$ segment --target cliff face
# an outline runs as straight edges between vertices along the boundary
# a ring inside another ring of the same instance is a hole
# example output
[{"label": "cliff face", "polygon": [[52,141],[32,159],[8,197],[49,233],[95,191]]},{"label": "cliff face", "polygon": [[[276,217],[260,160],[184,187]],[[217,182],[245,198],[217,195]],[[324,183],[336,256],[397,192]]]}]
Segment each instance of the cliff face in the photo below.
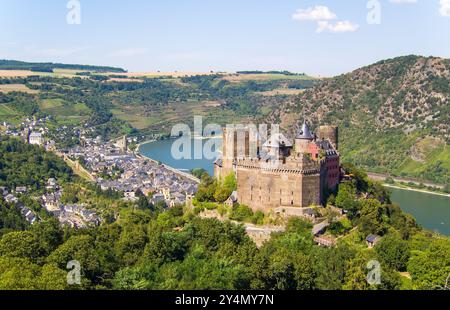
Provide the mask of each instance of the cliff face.
[{"label": "cliff face", "polygon": [[[341,151],[345,159],[375,171],[396,173],[400,175],[419,177],[440,182],[449,182],[450,152],[447,145],[450,131],[450,60],[432,57],[406,56],[380,62],[354,71],[350,73],[324,80],[291,100],[285,102],[269,116],[268,121],[279,123],[287,130],[298,127],[304,116],[314,125],[323,124],[332,124],[339,125],[341,130]],[[424,150],[419,162],[411,151],[416,149],[415,145],[428,137],[432,137],[429,150]]]}]

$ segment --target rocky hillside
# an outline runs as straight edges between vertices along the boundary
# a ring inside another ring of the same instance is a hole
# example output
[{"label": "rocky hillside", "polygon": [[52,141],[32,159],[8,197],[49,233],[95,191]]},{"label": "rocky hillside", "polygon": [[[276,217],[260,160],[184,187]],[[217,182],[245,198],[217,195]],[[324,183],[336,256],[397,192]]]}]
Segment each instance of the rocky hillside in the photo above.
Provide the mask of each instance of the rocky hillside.
[{"label": "rocky hillside", "polygon": [[[341,151],[345,159],[365,167],[370,170],[420,178],[449,184],[450,156],[449,144],[450,121],[450,60],[432,57],[406,56],[380,62],[331,79],[324,80],[315,87],[284,103],[269,117],[269,121],[278,122],[287,130],[293,125],[298,126],[304,116],[314,125],[326,123],[337,124],[341,129]],[[416,153],[420,148],[420,156]]]}]

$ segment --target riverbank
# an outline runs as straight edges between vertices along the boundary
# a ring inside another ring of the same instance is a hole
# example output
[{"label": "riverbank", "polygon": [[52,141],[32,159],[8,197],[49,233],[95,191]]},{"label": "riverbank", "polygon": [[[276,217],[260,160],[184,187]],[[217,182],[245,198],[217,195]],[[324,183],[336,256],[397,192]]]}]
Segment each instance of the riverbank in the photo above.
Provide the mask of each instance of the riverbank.
[{"label": "riverbank", "polygon": [[140,154],[140,149],[143,145],[155,142],[158,140],[154,139],[152,140],[147,140],[136,145],[135,153],[136,155]]},{"label": "riverbank", "polygon": [[[412,179],[398,177],[394,177],[388,174],[372,173],[368,173],[369,178],[373,180],[382,182],[385,187],[395,188],[400,189],[430,194],[448,197],[450,197],[450,194],[443,191],[445,187],[444,185],[440,184]],[[394,182],[387,183],[387,179],[390,179]],[[427,187],[429,188],[422,188]]]},{"label": "riverbank", "polygon": [[368,172],[367,175],[372,179],[378,181],[384,181],[389,178],[393,180],[394,182],[403,183],[411,183],[417,185],[423,185],[429,187],[433,187],[441,189],[444,189],[445,186],[441,184],[438,184],[427,181],[409,178],[399,177],[397,177],[387,174]]},{"label": "riverbank", "polygon": [[201,183],[201,180],[192,175],[192,174],[184,172],[180,170],[170,166],[165,163],[162,162],[154,159],[147,155],[142,154],[141,151],[141,146],[159,141],[157,140],[151,140],[149,141],[140,143],[137,147],[135,152],[135,156],[138,158],[145,160],[149,160],[157,164],[161,164],[163,167],[172,172],[181,176],[189,179],[199,184]]},{"label": "riverbank", "polygon": [[409,187],[404,186],[396,185],[391,184],[383,183],[383,186],[390,188],[392,188],[410,191],[418,192],[423,193],[440,196],[449,197],[450,199],[450,194],[443,193],[431,191],[420,189]]}]

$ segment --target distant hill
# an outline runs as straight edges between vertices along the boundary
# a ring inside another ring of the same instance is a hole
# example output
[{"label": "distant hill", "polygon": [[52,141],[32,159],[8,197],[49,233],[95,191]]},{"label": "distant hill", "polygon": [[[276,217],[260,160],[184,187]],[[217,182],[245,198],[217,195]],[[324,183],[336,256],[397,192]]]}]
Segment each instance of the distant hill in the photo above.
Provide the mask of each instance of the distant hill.
[{"label": "distant hill", "polygon": [[449,184],[450,156],[449,140],[450,124],[450,60],[434,57],[406,56],[382,61],[346,74],[318,82],[315,87],[306,90],[297,96],[283,102],[268,119],[270,122],[281,123],[286,130],[299,125],[304,116],[315,126],[326,123],[339,125],[341,132],[341,151],[344,159],[373,171],[382,172],[393,172],[398,175],[415,177]]},{"label": "distant hill", "polygon": [[84,65],[72,64],[48,63],[34,63],[12,60],[0,60],[0,70],[28,70],[38,72],[53,72],[54,69],[84,70],[89,71],[104,72],[123,73],[128,72],[121,68],[101,66]]}]

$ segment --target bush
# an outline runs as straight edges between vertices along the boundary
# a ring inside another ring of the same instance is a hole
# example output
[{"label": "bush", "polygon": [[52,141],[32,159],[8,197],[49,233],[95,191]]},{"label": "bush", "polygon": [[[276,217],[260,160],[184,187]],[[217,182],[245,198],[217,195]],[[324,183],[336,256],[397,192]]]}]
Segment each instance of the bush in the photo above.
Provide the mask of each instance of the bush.
[{"label": "bush", "polygon": [[375,250],[381,261],[390,267],[396,270],[403,271],[405,270],[410,256],[410,252],[409,247],[407,242],[403,240],[399,237],[395,235],[387,235],[375,246]]},{"label": "bush", "polygon": [[258,211],[256,212],[255,212],[251,219],[251,222],[256,225],[260,225],[264,224],[264,220],[265,216],[263,212],[262,211]]},{"label": "bush", "polygon": [[233,207],[232,210],[230,217],[231,220],[241,221],[247,221],[247,220],[251,221],[251,220],[254,215],[253,211],[248,206],[242,205],[237,205]]}]

